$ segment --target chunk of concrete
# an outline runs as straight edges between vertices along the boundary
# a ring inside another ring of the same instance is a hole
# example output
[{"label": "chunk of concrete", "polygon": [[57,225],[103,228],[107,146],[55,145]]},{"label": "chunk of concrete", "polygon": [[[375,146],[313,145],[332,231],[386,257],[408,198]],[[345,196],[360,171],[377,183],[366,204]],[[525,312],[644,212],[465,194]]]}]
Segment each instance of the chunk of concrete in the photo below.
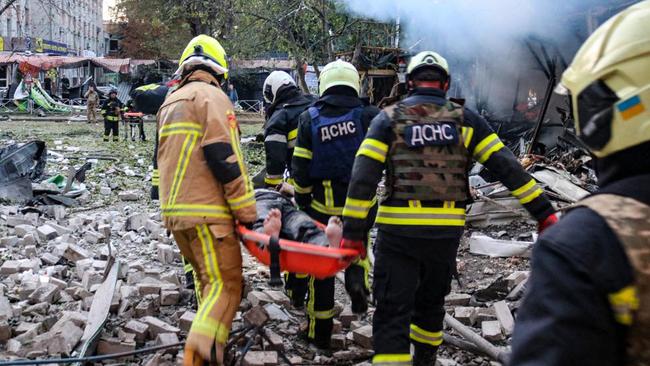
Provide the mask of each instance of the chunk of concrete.
[{"label": "chunk of concrete", "polygon": [[508,306],[505,301],[500,301],[493,304],[496,314],[497,319],[501,325],[504,332],[507,336],[511,335],[514,329],[514,319]]},{"label": "chunk of concrete", "polygon": [[185,332],[189,332],[190,329],[193,321],[196,315],[197,314],[191,311],[185,311],[182,315],[179,320],[179,326],[181,330]]},{"label": "chunk of concrete", "polygon": [[451,293],[445,297],[445,305],[452,306],[466,306],[470,303],[471,295],[460,293]]},{"label": "chunk of concrete", "polygon": [[265,324],[269,319],[269,317],[264,308],[258,305],[259,306],[255,306],[248,311],[243,316],[245,322],[251,325],[257,326],[261,326]]},{"label": "chunk of concrete", "polygon": [[357,329],[353,330],[353,338],[355,343],[366,349],[372,349],[372,325],[365,325]]},{"label": "chunk of concrete", "polygon": [[85,259],[91,258],[91,254],[80,246],[73,244],[68,244],[63,253],[63,257],[67,259],[68,261],[72,262],[76,262]]},{"label": "chunk of concrete", "polygon": [[97,344],[97,355],[105,355],[119,353],[130,352],[135,350],[136,344],[135,342],[128,342],[122,341],[117,338],[101,338]]},{"label": "chunk of concrete", "polygon": [[165,306],[176,305],[180,300],[180,293],[179,291],[171,290],[173,291],[168,290],[164,290],[162,291],[161,292],[161,305]]},{"label": "chunk of concrete", "polygon": [[[171,345],[179,343],[179,339],[176,333],[161,333],[156,337],[155,344],[156,345],[164,346],[169,345]],[[177,348],[169,348],[164,351],[166,353],[174,354],[177,352]]]},{"label": "chunk of concrete", "polygon": [[254,307],[258,305],[263,305],[274,302],[273,301],[273,300],[270,296],[265,293],[261,291],[252,291],[248,294],[247,298],[251,303],[253,307]]},{"label": "chunk of concrete", "polygon": [[6,260],[0,267],[0,275],[8,275],[20,272],[20,262],[16,260]]},{"label": "chunk of concrete", "polygon": [[249,351],[244,358],[242,362],[242,366],[274,366],[278,364],[278,359],[277,352],[273,351]]},{"label": "chunk of concrete", "polygon": [[504,339],[501,328],[501,324],[497,319],[492,321],[483,321],[481,324],[482,336],[489,341],[495,342],[496,341],[500,341]]},{"label": "chunk of concrete", "polygon": [[29,301],[31,304],[44,303],[53,303],[59,299],[59,294],[60,290],[58,286],[54,284],[50,283],[41,283],[36,289],[36,290],[31,293],[29,297]]},{"label": "chunk of concrete", "polygon": [[140,227],[144,227],[145,226],[148,219],[148,215],[141,213],[137,213],[129,216],[126,221],[125,229],[128,231],[137,231]]},{"label": "chunk of concrete", "polygon": [[181,330],[155,317],[151,316],[147,316],[140,319],[141,321],[149,326],[149,334],[151,339],[155,339],[159,334],[164,333],[173,333],[178,334]]},{"label": "chunk of concrete", "polygon": [[475,307],[456,307],[454,310],[454,316],[457,320],[466,325],[472,326],[476,323],[477,313]]},{"label": "chunk of concrete", "polygon": [[135,340],[139,343],[144,343],[147,338],[149,327],[149,325],[139,321],[135,320],[128,321],[124,327],[125,331],[135,334]]},{"label": "chunk of concrete", "polygon": [[56,229],[49,225],[42,225],[37,228],[36,231],[38,235],[38,236],[41,240],[46,242],[50,240],[54,239],[59,236],[59,234],[56,230]]}]

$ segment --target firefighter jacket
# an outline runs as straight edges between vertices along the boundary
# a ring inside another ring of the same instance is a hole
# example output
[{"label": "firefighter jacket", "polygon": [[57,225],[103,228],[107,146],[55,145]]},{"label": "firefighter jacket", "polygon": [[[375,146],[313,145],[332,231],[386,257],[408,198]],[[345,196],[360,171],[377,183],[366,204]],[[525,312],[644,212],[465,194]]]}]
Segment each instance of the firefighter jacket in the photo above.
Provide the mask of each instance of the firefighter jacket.
[{"label": "firefighter jacket", "polygon": [[[607,217],[579,203],[577,208],[571,210],[542,234],[533,249],[532,274],[527,284],[527,291],[518,313],[513,337],[511,366],[572,365],[648,365],[648,344],[649,295],[647,274],[638,273],[639,267],[647,266],[647,255],[634,254],[619,228],[626,229],[627,225],[612,224]],[[617,179],[604,185],[592,198],[605,194],[620,196],[621,202],[633,199],[633,203],[627,207],[609,203],[612,213],[627,210],[624,221],[637,221],[645,218],[645,229],[632,233],[633,239],[646,242],[644,250],[647,254],[649,226],[647,208],[650,203],[650,173]],[[645,208],[636,207],[645,204]]]},{"label": "firefighter jacket", "polygon": [[313,98],[302,94],[297,88],[292,88],[278,95],[278,101],[271,106],[268,111],[270,117],[266,123],[264,132],[265,138],[264,142],[266,155],[266,175],[264,180],[267,187],[273,187],[282,183],[285,169],[291,171],[291,162],[298,132],[298,120],[301,113],[313,103]]},{"label": "firefighter jacket", "polygon": [[101,115],[103,116],[105,120],[113,122],[118,122],[120,118],[122,107],[123,109],[123,104],[118,98],[114,99],[107,98],[102,104],[100,111]]},{"label": "firefighter jacket", "polygon": [[[134,103],[135,109],[143,113],[153,115],[157,114],[166,97],[170,91],[169,87],[162,83],[160,84],[149,84],[141,86],[133,90],[130,95]],[[159,199],[159,173],[157,160],[158,146],[158,130],[156,130],[156,136],[154,144],[153,165],[152,179],[151,198],[156,200]]]},{"label": "firefighter jacket", "polygon": [[[342,143],[349,142],[352,146],[361,141],[358,134],[365,135],[371,120],[379,113],[378,109],[355,96],[337,95],[332,94],[321,97],[313,106],[318,111],[310,110],[303,112],[300,117],[297,141],[292,162],[292,170],[297,204],[303,209],[310,208],[326,217],[342,215],[349,182],[349,169],[340,165],[336,174],[319,172],[313,165],[316,151],[326,154],[327,147],[340,139]],[[327,135],[320,135],[323,139],[314,139],[321,131],[315,127],[313,117],[317,112],[322,127],[327,127]],[[319,168],[325,168],[322,158],[331,159],[337,159],[329,163],[341,162],[344,157],[327,155],[317,158],[321,165]],[[353,131],[351,122],[358,117],[358,121]],[[345,118],[328,126],[322,125],[323,120],[326,125],[341,118]],[[332,134],[330,129],[337,129]]]},{"label": "firefighter jacket", "polygon": [[177,89],[167,97],[157,115],[159,141],[157,158],[160,172],[160,194],[161,210],[165,226],[172,230],[184,230],[203,223],[223,225],[224,234],[233,231],[233,219],[245,223],[252,223],[256,220],[255,199],[252,184],[246,170],[240,146],[238,127],[232,104],[213,76],[206,71],[198,70],[188,75]]},{"label": "firefighter jacket", "polygon": [[[543,220],[555,211],[534,179],[526,173],[510,150],[507,149],[485,120],[467,108],[463,108],[460,116],[458,110],[443,116],[446,120],[458,127],[456,138],[463,143],[461,148],[496,175],[528,211],[538,220]],[[404,146],[396,144],[395,124],[385,110],[373,120],[369,130],[357,154],[344,211],[344,238],[362,240],[369,211],[374,204],[378,185],[383,176],[384,168],[394,168],[399,163],[397,158],[403,158],[404,153],[395,154],[396,149],[404,150]],[[414,199],[405,199],[404,195],[385,195],[380,202],[375,222],[380,230],[386,231],[405,237],[440,239],[459,239],[463,232],[465,221],[465,210],[468,200],[418,200],[419,196],[414,193]],[[418,89],[401,102],[403,106],[412,107],[434,104],[441,106],[450,106],[442,90],[434,89]],[[419,138],[434,137],[437,132],[420,131]],[[409,180],[410,185],[431,185],[431,182],[415,182],[416,178]],[[388,171],[387,184],[391,184],[392,171]],[[463,161],[456,158],[457,164],[454,169],[463,165]],[[464,176],[462,171],[452,173]],[[461,193],[457,188],[455,196]],[[424,165],[432,168],[436,165]]]}]

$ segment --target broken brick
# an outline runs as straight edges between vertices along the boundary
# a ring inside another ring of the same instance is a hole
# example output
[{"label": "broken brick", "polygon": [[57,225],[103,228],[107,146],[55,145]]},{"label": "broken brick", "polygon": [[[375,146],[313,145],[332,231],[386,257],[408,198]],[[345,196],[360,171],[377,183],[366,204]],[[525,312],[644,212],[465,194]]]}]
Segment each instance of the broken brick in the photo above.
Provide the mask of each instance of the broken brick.
[{"label": "broken brick", "polygon": [[139,321],[135,320],[129,320],[124,327],[125,330],[134,334],[135,334],[135,338],[138,343],[145,343],[148,333],[149,325]]},{"label": "broken brick", "polygon": [[180,298],[180,292],[176,291],[171,291],[165,290],[161,292],[161,305],[167,306],[171,305],[175,305],[179,302]]},{"label": "broken brick", "polygon": [[355,343],[366,349],[372,349],[372,325],[365,325],[357,329],[353,330],[353,338]]},{"label": "broken brick", "polygon": [[501,328],[501,324],[497,319],[492,321],[482,321],[481,326],[482,336],[489,341],[495,342],[496,341],[500,341],[504,339]]},{"label": "broken brick", "polygon": [[190,330],[193,321],[196,315],[196,313],[189,311],[185,311],[179,320],[179,326],[182,331],[187,332]]},{"label": "broken brick", "polygon": [[180,331],[180,329],[168,324],[161,320],[155,317],[151,316],[147,316],[140,319],[141,321],[149,326],[149,334],[151,339],[155,339],[159,334],[164,333],[173,333],[178,334]]},{"label": "broken brick", "polygon": [[136,344],[135,342],[124,342],[117,338],[101,338],[97,344],[97,354],[102,355],[113,354],[118,353],[129,352],[135,350]]},{"label": "broken brick", "polygon": [[[176,333],[161,333],[159,334],[158,334],[155,341],[155,345],[159,345],[162,346],[175,344],[179,343],[179,339]],[[177,349],[175,348],[169,348],[164,351],[166,353],[176,353]]]},{"label": "broken brick", "polygon": [[42,225],[36,229],[39,238],[44,241],[48,241],[54,239],[59,236],[59,234],[56,230],[56,229],[49,225]]},{"label": "broken brick", "polygon": [[471,296],[467,294],[455,293],[451,293],[445,297],[445,305],[452,306],[466,306],[470,303]]},{"label": "broken brick", "polygon": [[466,325],[472,326],[476,323],[477,313],[475,307],[456,307],[454,310],[454,316],[457,320]]},{"label": "broken brick", "polygon": [[50,283],[42,283],[30,294],[29,299],[30,304],[44,303],[42,302],[52,303],[58,300],[60,290],[58,286],[54,284]]},{"label": "broken brick", "polygon": [[510,310],[506,302],[504,301],[500,301],[493,304],[494,310],[495,310],[497,319],[499,322],[506,335],[511,335],[514,329],[514,319]]},{"label": "broken brick", "polygon": [[242,362],[242,366],[274,366],[278,364],[278,359],[277,352],[273,351],[249,351],[244,358]]},{"label": "broken brick", "polygon": [[269,319],[269,317],[265,310],[260,306],[255,306],[243,315],[244,320],[249,324],[256,326],[261,326],[265,324]]}]

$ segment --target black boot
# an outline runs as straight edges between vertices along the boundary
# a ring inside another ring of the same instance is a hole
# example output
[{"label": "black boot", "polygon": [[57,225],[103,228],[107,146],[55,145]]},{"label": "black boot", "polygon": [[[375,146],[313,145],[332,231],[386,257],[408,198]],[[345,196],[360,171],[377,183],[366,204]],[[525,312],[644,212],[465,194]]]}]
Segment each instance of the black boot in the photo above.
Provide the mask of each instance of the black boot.
[{"label": "black boot", "polygon": [[368,291],[365,285],[364,270],[361,266],[353,265],[346,269],[345,274],[345,288],[351,299],[351,309],[354,314],[363,314],[367,311],[368,305],[367,303]]},{"label": "black boot", "polygon": [[436,356],[438,347],[427,346],[422,344],[414,343],[414,349],[413,366],[435,366],[436,362]]}]

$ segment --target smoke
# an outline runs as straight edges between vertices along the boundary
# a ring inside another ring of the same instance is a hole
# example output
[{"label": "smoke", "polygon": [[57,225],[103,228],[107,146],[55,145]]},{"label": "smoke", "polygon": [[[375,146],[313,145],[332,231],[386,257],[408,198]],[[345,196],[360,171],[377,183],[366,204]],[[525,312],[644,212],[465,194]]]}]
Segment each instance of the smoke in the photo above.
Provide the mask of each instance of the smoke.
[{"label": "smoke", "polygon": [[[602,0],[371,0],[343,0],[344,4],[354,13],[360,16],[392,23],[399,18],[402,31],[402,41],[400,47],[414,53],[423,50],[435,50],[447,58],[450,63],[453,80],[456,86],[455,92],[473,101],[474,105],[481,104],[480,99],[488,99],[487,104],[496,108],[503,109],[512,104],[517,81],[522,78],[532,80],[526,85],[521,85],[520,95],[526,95],[531,87],[541,96],[544,92],[545,75],[540,70],[534,71],[538,66],[526,44],[544,45],[552,58],[569,62],[588,33],[587,11],[598,11],[602,21],[613,14],[612,8],[620,9],[620,3],[631,1]],[[508,101],[504,102],[505,94],[509,94]]]}]

